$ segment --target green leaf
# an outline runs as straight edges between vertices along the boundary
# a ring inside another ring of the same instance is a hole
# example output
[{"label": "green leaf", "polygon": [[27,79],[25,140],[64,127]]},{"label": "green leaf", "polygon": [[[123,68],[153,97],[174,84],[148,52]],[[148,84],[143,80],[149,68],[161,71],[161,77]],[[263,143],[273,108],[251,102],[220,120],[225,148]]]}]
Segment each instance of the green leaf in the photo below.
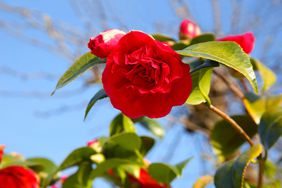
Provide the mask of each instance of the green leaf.
[{"label": "green leaf", "polygon": [[247,93],[246,95],[245,93],[245,98],[243,101],[244,104],[247,111],[252,117],[257,124],[259,124],[262,114],[266,111],[275,109],[281,106],[282,102],[282,95],[272,96],[258,96],[252,93]]},{"label": "green leaf", "polygon": [[92,182],[89,178],[90,174],[92,170],[92,168],[91,163],[87,162],[83,162],[79,167],[78,171],[74,174],[67,178],[64,182],[62,188],[91,188],[92,186]]},{"label": "green leaf", "polygon": [[110,136],[109,142],[113,142],[126,149],[130,151],[135,151],[140,149],[141,145],[141,140],[138,136],[137,134],[130,132],[126,132],[124,133],[118,134],[111,137]]},{"label": "green leaf", "polygon": [[160,34],[156,33],[158,34],[153,34],[151,35],[154,39],[159,41],[164,42],[170,41],[175,42],[175,39],[171,38],[171,37],[166,35]]},{"label": "green leaf", "polygon": [[109,169],[113,169],[118,167],[122,165],[124,165],[137,164],[129,160],[123,159],[116,159],[112,158],[114,159],[109,159],[97,165],[97,166],[90,174],[90,179],[93,179],[97,177],[103,176]]},{"label": "green leaf", "polygon": [[46,187],[51,181],[53,177],[56,173],[58,168],[56,164],[50,160],[46,158],[30,158],[26,160],[26,165],[40,176],[40,183],[42,187]]},{"label": "green leaf", "polygon": [[172,48],[175,50],[181,50],[187,47],[188,45],[189,47],[189,41],[188,43],[186,42],[181,41],[174,43],[172,46]]},{"label": "green leaf", "polygon": [[212,69],[210,68],[205,68],[194,72],[191,74],[192,78],[192,90],[186,102],[188,104],[192,105],[196,105],[207,102],[210,104],[210,100],[208,95],[210,90],[211,79],[212,73]]},{"label": "green leaf", "polygon": [[264,148],[260,145],[255,145],[247,151],[242,154],[237,158],[231,161],[229,161],[223,164],[216,172],[214,179],[215,184],[216,188],[242,188],[244,184],[244,174],[247,167],[251,161],[252,161],[260,155],[263,149]]},{"label": "green leaf", "polygon": [[141,137],[141,142],[142,142],[140,150],[140,153],[144,156],[151,150],[155,143],[155,140],[153,138],[145,136],[141,136],[140,139]]},{"label": "green leaf", "polygon": [[279,109],[265,112],[262,117],[260,122],[258,130],[260,137],[260,139],[265,148],[266,149],[270,149],[277,141],[282,134],[282,108]]},{"label": "green leaf", "polygon": [[208,60],[203,61],[201,60],[198,60],[194,61],[190,63],[188,63],[190,67],[190,72],[191,74],[201,69],[208,68],[218,67],[219,65],[219,63],[214,61]]},{"label": "green leaf", "polygon": [[118,114],[113,120],[110,125],[110,134],[111,136],[122,133],[127,132],[135,132],[135,128],[134,124],[131,119],[126,116],[122,114]]},{"label": "green leaf", "polygon": [[83,55],[75,61],[75,62],[61,77],[58,82],[55,89],[52,93],[51,95],[53,95],[57,89],[64,87],[66,85],[75,79],[86,71],[91,68],[95,65],[98,64],[103,63],[106,61],[95,56],[90,52],[89,52]]},{"label": "green leaf", "polygon": [[215,35],[211,33],[206,33],[201,35],[200,35],[193,38],[190,43],[189,45],[192,45],[205,42],[214,41],[215,39]]},{"label": "green leaf", "polygon": [[159,182],[163,182],[164,183],[169,184],[177,177],[181,176],[182,172],[182,171],[186,165],[190,162],[191,158],[188,159],[183,161],[179,163],[174,166],[162,163],[153,163],[149,165],[148,170],[149,174],[155,179]]},{"label": "green leaf", "polygon": [[78,165],[84,161],[90,161],[90,156],[96,153],[92,148],[88,147],[81,147],[71,152],[67,157],[62,163],[59,168],[59,170],[63,170],[70,167]]},{"label": "green leaf", "polygon": [[218,62],[227,66],[234,69],[242,74],[248,79],[256,93],[258,92],[258,88],[256,78],[249,56],[245,53],[242,50],[239,45],[233,42],[224,42],[213,41],[209,42],[206,42],[193,45],[190,46],[182,50],[178,51],[177,52],[181,55],[186,56],[203,58],[212,60]]},{"label": "green leaf", "polygon": [[141,117],[141,118],[136,119],[133,121],[141,124],[141,125],[153,134],[158,137],[162,138],[164,136],[165,132],[163,128],[156,120],[145,117]]},{"label": "green leaf", "polygon": [[[211,139],[211,144],[215,153],[216,153],[220,161],[224,161],[230,159],[235,152],[239,149],[241,145],[245,143],[245,139],[242,138],[240,134],[235,131],[226,120],[222,120],[218,122],[217,122],[211,132],[210,141]],[[248,116],[244,115],[237,115],[230,117],[234,120],[240,125],[243,130],[247,133],[249,137],[253,137],[257,132],[257,126]]]},{"label": "green leaf", "polygon": [[257,69],[259,72],[263,82],[262,92],[264,93],[266,91],[275,83],[277,78],[276,77],[275,73],[258,60],[253,58],[251,58],[251,61],[254,66],[254,69]]},{"label": "green leaf", "polygon": [[89,102],[85,111],[84,120],[85,120],[89,112],[94,105],[97,101],[105,98],[108,97],[107,94],[106,94],[104,89],[102,89],[98,91],[92,98]]},{"label": "green leaf", "polygon": [[163,183],[170,184],[179,174],[177,168],[173,166],[162,163],[153,163],[149,165],[148,170],[149,174],[156,180]]}]

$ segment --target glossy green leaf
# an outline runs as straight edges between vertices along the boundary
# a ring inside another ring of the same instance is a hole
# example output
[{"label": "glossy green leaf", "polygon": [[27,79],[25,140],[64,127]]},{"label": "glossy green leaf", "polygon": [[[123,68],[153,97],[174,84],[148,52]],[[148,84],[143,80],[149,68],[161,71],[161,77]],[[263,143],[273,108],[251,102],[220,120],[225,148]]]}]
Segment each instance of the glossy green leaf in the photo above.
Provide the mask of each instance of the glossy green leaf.
[{"label": "glossy green leaf", "polygon": [[181,50],[187,47],[188,45],[189,47],[189,41],[188,43],[186,42],[181,41],[174,43],[172,46],[172,48],[175,50]]},{"label": "glossy green leaf", "polygon": [[192,45],[205,42],[214,41],[215,39],[215,35],[211,33],[205,33],[201,35],[195,37],[191,40],[189,45]]},{"label": "glossy green leaf", "polygon": [[[215,153],[216,153],[220,161],[224,161],[228,159],[238,150],[240,146],[246,142],[245,139],[242,138],[240,134],[235,131],[226,120],[222,120],[218,122],[217,122],[211,132],[210,141],[211,139],[211,144]],[[249,137],[253,137],[257,132],[257,126],[248,116],[244,115],[238,115],[230,117],[235,120],[241,127],[249,136]]]},{"label": "glossy green leaf", "polygon": [[155,179],[159,182],[163,182],[164,183],[169,184],[177,177],[181,176],[183,170],[188,163],[189,161],[190,163],[191,158],[188,159],[183,161],[179,163],[174,166],[162,163],[153,163],[149,165],[148,170],[149,174]]},{"label": "glossy green leaf", "polygon": [[243,188],[244,182],[244,173],[246,169],[250,162],[257,158],[261,153],[263,151],[263,147],[260,145],[256,145],[251,148],[242,154],[237,158],[231,161],[224,163],[221,167],[217,169],[214,179],[214,181],[216,188]]},{"label": "glossy green leaf", "polygon": [[276,81],[277,78],[276,77],[275,73],[258,60],[253,58],[251,58],[251,60],[254,66],[254,69],[257,69],[259,72],[263,82],[262,92],[264,92],[268,90]]},{"label": "glossy green leaf", "polygon": [[133,121],[141,124],[141,125],[153,134],[158,137],[162,138],[164,136],[165,132],[165,131],[161,125],[156,120],[145,117],[140,118],[136,119]]},{"label": "glossy green leaf", "polygon": [[92,186],[92,182],[89,178],[90,174],[92,170],[92,168],[91,163],[87,162],[83,162],[79,167],[78,171],[74,174],[68,177],[64,182],[62,188],[91,188]]},{"label": "glossy green leaf", "polygon": [[188,63],[190,67],[190,72],[191,74],[197,71],[205,68],[209,68],[218,67],[219,65],[219,63],[214,61],[208,60],[203,60],[205,61],[199,60],[198,60]]},{"label": "glossy green leaf", "polygon": [[86,71],[91,68],[95,65],[98,64],[103,63],[106,61],[95,56],[90,52],[89,52],[83,55],[75,61],[75,62],[61,77],[58,82],[55,89],[52,93],[51,95],[53,95],[57,89],[64,87],[66,85],[75,79]]},{"label": "glossy green leaf", "polygon": [[39,175],[40,179],[40,185],[43,187],[48,186],[53,177],[56,173],[58,168],[56,164],[50,160],[46,158],[30,158],[26,160],[26,165],[35,172]]},{"label": "glossy green leaf", "polygon": [[126,116],[122,114],[118,114],[113,120],[110,125],[110,134],[111,136],[122,133],[127,132],[135,132],[135,128],[134,124],[132,120]]},{"label": "glossy green leaf", "polygon": [[252,117],[257,124],[259,123],[262,115],[265,111],[272,110],[277,108],[281,106],[282,102],[282,95],[272,96],[258,96],[252,93],[247,93],[246,95],[245,93],[245,98],[243,101],[244,104],[247,111]]},{"label": "glossy green leaf", "polygon": [[203,58],[212,60],[220,63],[233,69],[234,69],[242,74],[248,79],[256,93],[258,92],[258,88],[256,78],[249,56],[245,53],[244,53],[240,47],[240,46],[233,42],[224,42],[212,41],[210,42],[206,42],[193,45],[190,46],[182,50],[178,51],[177,52],[181,55],[186,56]]},{"label": "glossy green leaf", "polygon": [[196,105],[207,102],[208,103],[210,103],[209,94],[211,82],[212,73],[212,69],[210,68],[205,68],[194,72],[191,74],[192,78],[192,90],[186,102],[188,104],[192,105]]},{"label": "glossy green leaf", "polygon": [[122,165],[128,165],[132,164],[136,165],[137,164],[129,160],[123,159],[114,159],[114,158],[105,161],[97,165],[97,166],[90,174],[90,179],[93,179],[97,177],[103,176],[109,169],[113,169],[118,167]]},{"label": "glossy green leaf", "polygon": [[258,130],[260,137],[260,139],[265,148],[266,149],[270,149],[277,141],[282,134],[282,108],[280,108],[280,109],[268,111],[264,113],[261,119]]},{"label": "glossy green leaf", "polygon": [[92,148],[88,147],[81,147],[71,152],[67,157],[62,163],[59,168],[59,170],[63,170],[70,167],[78,165],[84,161],[90,161],[90,156],[96,153]]},{"label": "glossy green leaf", "polygon": [[87,116],[89,112],[97,101],[105,98],[108,97],[107,94],[106,94],[104,89],[102,89],[98,91],[92,98],[89,102],[85,111],[84,119],[86,119]]},{"label": "glossy green leaf", "polygon": [[145,136],[141,136],[140,139],[141,137],[141,142],[142,142],[140,150],[140,153],[144,156],[151,150],[155,143],[155,140],[153,138]]},{"label": "glossy green leaf", "polygon": [[155,179],[159,182],[165,183],[168,184],[173,181],[176,177],[180,175],[176,167],[162,163],[153,163],[149,165],[148,170],[149,174]]},{"label": "glossy green leaf", "polygon": [[130,151],[132,151],[139,150],[141,146],[141,140],[138,136],[138,135],[132,132],[126,132],[124,133],[119,134],[112,136],[109,140],[109,142],[113,142],[126,149]]}]

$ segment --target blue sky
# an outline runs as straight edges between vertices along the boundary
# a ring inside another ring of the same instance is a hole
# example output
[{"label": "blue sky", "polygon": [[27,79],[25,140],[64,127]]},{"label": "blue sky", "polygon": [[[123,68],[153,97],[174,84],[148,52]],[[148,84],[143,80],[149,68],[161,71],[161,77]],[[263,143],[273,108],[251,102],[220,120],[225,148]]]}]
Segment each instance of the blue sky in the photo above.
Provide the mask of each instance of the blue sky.
[{"label": "blue sky", "polygon": [[[61,162],[68,153],[75,148],[84,145],[89,140],[96,137],[107,135],[107,128],[111,119],[119,112],[112,108],[111,104],[106,100],[99,102],[95,108],[95,112],[92,112],[86,122],[83,121],[84,109],[87,102],[93,95],[97,91],[98,87],[92,87],[81,94],[68,97],[62,97],[63,93],[69,91],[77,89],[81,86],[81,82],[77,81],[57,92],[55,96],[51,97],[49,95],[56,84],[56,80],[50,80],[38,79],[30,81],[24,80],[0,73],[0,90],[9,91],[39,92],[45,94],[40,97],[27,97],[7,96],[0,96],[0,143],[6,144],[8,153],[14,151],[22,154],[27,157],[40,156],[48,157],[58,163]],[[70,62],[62,57],[46,51],[38,47],[30,45],[0,30],[0,67],[7,67],[24,72],[49,72],[59,76],[66,70]],[[180,19],[176,17],[168,3],[161,0],[151,1],[147,0],[142,2],[135,0],[131,1],[123,0],[112,1],[106,6],[108,11],[114,11],[128,25],[130,29],[142,30],[149,33],[155,32],[154,24],[160,22],[166,22],[172,25],[172,29],[176,35]],[[204,167],[197,151],[200,148],[195,145],[195,139],[199,141],[206,151],[210,151],[210,148],[203,143],[201,135],[188,135],[182,131],[179,125],[178,128],[171,130],[166,138],[158,143],[155,150],[149,155],[149,159],[153,161],[162,160],[167,154],[166,148],[175,135],[180,138],[179,145],[175,154],[169,162],[173,163],[178,162],[190,156],[194,156],[193,161],[189,164],[184,173],[184,178],[180,179],[175,182],[175,187],[190,187],[197,177],[210,171],[209,165]],[[73,12],[67,0],[56,1],[30,0],[16,0],[6,2],[15,5],[22,6],[42,11],[57,19],[65,21],[72,25],[81,26],[81,22]],[[192,14],[197,15],[196,19],[205,31],[212,31],[213,25],[211,20],[212,14],[209,3],[200,3],[200,1],[191,1]],[[224,32],[228,32],[227,28],[231,25],[228,21],[228,11],[231,5],[222,0],[221,5],[227,13],[222,22]],[[46,117],[39,117],[40,112],[48,111],[59,108],[62,108],[59,114]],[[63,106],[79,105],[76,110],[64,112]],[[8,15],[0,11],[0,19],[11,19]],[[141,134],[148,134],[141,128],[137,128]],[[34,33],[34,37],[41,37],[48,39],[44,36]],[[109,21],[110,26],[117,24],[113,21]],[[258,53],[259,49],[255,48],[254,56]],[[86,35],[92,35],[93,31],[89,31]],[[167,125],[166,118],[161,121]],[[251,10],[252,6],[246,5],[247,8]],[[204,168],[209,169],[203,173]],[[85,43],[85,52],[87,51]]]}]

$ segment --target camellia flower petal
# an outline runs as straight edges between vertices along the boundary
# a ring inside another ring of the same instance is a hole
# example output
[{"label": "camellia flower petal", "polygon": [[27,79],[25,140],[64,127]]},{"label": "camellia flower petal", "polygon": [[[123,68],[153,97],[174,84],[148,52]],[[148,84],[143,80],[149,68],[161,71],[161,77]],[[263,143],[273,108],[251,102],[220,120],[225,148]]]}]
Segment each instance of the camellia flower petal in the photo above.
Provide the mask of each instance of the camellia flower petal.
[{"label": "camellia flower petal", "polygon": [[20,166],[10,166],[0,170],[0,188],[39,188],[39,182],[34,172],[30,170]]},{"label": "camellia flower petal", "polygon": [[131,182],[139,184],[140,188],[169,188],[170,186],[163,183],[160,183],[158,182],[150,176],[151,175],[147,172],[148,171],[144,169],[140,169],[139,176],[138,178],[131,176],[130,175],[130,180]]},{"label": "camellia flower petal", "polygon": [[200,35],[201,32],[199,26],[194,22],[188,19],[184,19],[181,23],[180,25],[179,34],[180,39],[191,39],[199,35]]},{"label": "camellia flower petal", "polygon": [[113,49],[117,44],[120,38],[125,35],[125,32],[122,31],[117,29],[111,29],[100,33],[99,35],[95,37],[91,37],[89,41],[88,46],[92,53],[97,56],[101,58],[104,58],[108,56]]},{"label": "camellia flower petal", "polygon": [[1,163],[4,152],[5,145],[4,147],[4,145],[0,145],[0,163]]},{"label": "camellia flower petal", "polygon": [[137,118],[143,116],[147,116],[151,118],[157,118],[162,117],[168,114],[173,106],[182,105],[186,100],[191,92],[192,84],[191,77],[189,73],[189,65],[183,63],[177,53],[168,46],[158,41],[154,40],[151,36],[139,31],[132,31],[121,38],[114,51],[108,56],[105,69],[102,75],[102,80],[105,91],[109,97],[113,106],[121,111],[130,118]]},{"label": "camellia flower petal", "polygon": [[222,38],[216,39],[219,41],[231,41],[235,42],[239,45],[240,45],[244,52],[247,52],[245,53],[250,54],[254,48],[255,38],[252,32],[248,32],[241,35],[230,35]]}]

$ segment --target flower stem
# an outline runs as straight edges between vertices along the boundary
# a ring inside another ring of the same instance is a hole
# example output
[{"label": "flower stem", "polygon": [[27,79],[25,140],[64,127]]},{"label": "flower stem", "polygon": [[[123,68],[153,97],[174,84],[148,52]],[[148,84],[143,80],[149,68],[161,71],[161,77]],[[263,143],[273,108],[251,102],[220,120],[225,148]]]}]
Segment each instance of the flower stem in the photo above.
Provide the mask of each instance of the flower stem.
[{"label": "flower stem", "polygon": [[242,137],[243,138],[251,145],[249,146],[253,146],[254,144],[252,140],[251,139],[241,127],[229,116],[225,113],[219,109],[212,105],[211,106],[210,104],[209,109],[224,119],[228,122],[230,123],[230,124]]},{"label": "flower stem", "polygon": [[257,188],[262,188],[263,182],[264,167],[264,161],[265,163],[264,159],[259,159],[259,172],[258,179]]}]

